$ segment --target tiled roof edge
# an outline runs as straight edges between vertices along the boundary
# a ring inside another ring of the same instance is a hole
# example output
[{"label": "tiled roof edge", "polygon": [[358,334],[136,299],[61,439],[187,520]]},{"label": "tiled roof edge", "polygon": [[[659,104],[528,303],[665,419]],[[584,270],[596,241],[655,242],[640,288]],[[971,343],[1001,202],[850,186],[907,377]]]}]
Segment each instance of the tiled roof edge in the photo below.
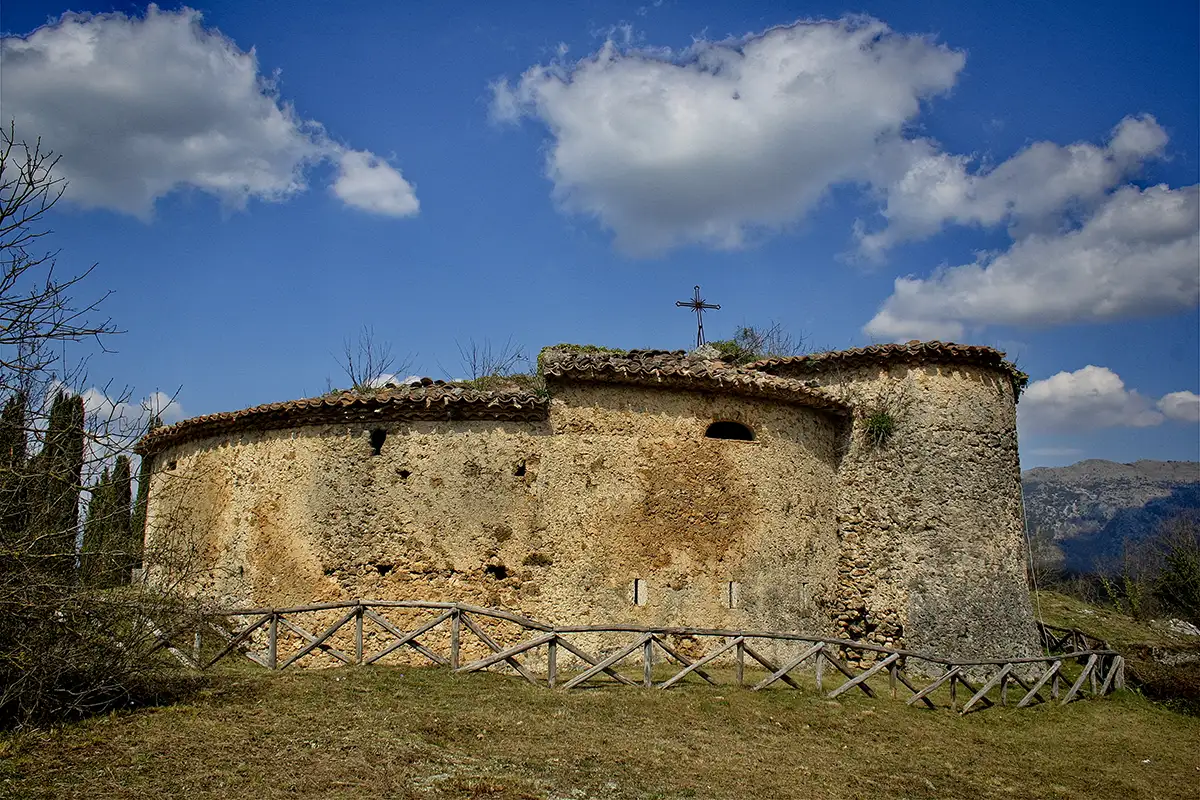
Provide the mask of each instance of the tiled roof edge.
[{"label": "tiled roof edge", "polygon": [[483,391],[436,385],[398,389],[367,395],[344,392],[334,395],[261,405],[237,411],[217,413],[193,418],[154,430],[140,440],[134,450],[142,455],[152,454],[174,444],[246,430],[266,430],[316,425],[378,421],[429,421],[462,420],[539,421],[548,418],[548,400],[545,396],[519,391]]},{"label": "tiled roof edge", "polygon": [[541,368],[547,380],[580,381],[680,389],[767,398],[846,415],[850,409],[848,405],[816,388],[805,385],[802,381],[729,365],[723,362],[690,356],[684,351],[634,350],[627,353],[585,352],[569,349],[548,348],[541,353]]},{"label": "tiled roof edge", "polygon": [[913,340],[903,344],[883,344],[837,351],[830,351],[798,356],[763,359],[749,364],[747,368],[773,374],[814,375],[833,365],[852,367],[857,366],[898,362],[921,363],[969,363],[998,370],[1008,375],[1014,388],[1014,394],[1018,397],[1029,381],[1029,376],[1005,358],[1005,352],[987,346],[959,344],[934,340],[926,341]]}]

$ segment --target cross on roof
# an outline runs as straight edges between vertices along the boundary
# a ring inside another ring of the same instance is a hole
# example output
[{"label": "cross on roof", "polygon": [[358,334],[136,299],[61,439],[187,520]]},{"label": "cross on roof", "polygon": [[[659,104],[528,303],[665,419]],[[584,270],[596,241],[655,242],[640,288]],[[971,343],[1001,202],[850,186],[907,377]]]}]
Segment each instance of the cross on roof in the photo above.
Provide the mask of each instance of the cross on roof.
[{"label": "cross on roof", "polygon": [[698,327],[696,345],[697,349],[705,344],[703,324],[703,314],[704,310],[717,310],[722,307],[718,304],[707,304],[700,294],[700,288],[697,284],[694,288],[694,296],[691,300],[685,301],[677,301],[675,306],[689,308],[697,314],[697,323]]}]

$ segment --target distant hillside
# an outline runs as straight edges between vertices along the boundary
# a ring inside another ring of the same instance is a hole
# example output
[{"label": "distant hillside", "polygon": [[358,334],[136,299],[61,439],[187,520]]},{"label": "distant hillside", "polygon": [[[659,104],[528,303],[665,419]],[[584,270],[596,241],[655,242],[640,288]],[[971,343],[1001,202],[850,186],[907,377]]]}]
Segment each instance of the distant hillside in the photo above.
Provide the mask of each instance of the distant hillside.
[{"label": "distant hillside", "polygon": [[1200,511],[1200,462],[1146,461],[1124,464],[1101,460],[1087,460],[1067,467],[1030,469],[1022,475],[1027,525],[1034,540],[1035,556],[1045,565],[1061,566],[1071,571],[1090,572],[1118,557],[1125,539],[1142,540],[1154,534],[1161,522],[1185,511]]}]

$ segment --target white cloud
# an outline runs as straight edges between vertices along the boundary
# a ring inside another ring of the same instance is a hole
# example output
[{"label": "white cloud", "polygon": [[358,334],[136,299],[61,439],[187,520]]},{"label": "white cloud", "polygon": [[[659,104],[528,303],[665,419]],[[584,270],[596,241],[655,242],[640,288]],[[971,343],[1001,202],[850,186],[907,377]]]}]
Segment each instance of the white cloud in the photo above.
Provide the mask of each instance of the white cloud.
[{"label": "white cloud", "polygon": [[400,387],[420,384],[423,377],[411,374],[403,378],[399,378],[395,373],[385,373],[380,376],[367,382],[367,386],[374,388],[386,388],[390,386]]},{"label": "white cloud", "polygon": [[848,18],[837,21],[802,22],[738,40],[698,41],[685,51],[628,47],[609,41],[597,52],[573,64],[560,60],[528,69],[514,85],[503,80],[493,85],[492,119],[506,122],[528,115],[546,125],[552,137],[545,167],[559,205],[566,211],[594,216],[615,232],[618,246],[630,252],[655,253],[686,242],[737,248],[754,228],[778,228],[801,219],[833,184],[867,180],[870,163],[902,137],[902,128],[919,114],[922,101],[952,88],[965,56],[922,37],[896,34],[874,18]]},{"label": "white cloud", "polygon": [[969,157],[939,152],[929,140],[903,142],[877,160],[873,180],[887,200],[881,212],[888,224],[883,230],[871,233],[859,230],[859,247],[865,255],[876,259],[897,242],[928,237],[947,224],[993,226],[1004,223],[1012,225],[1016,234],[1053,231],[1061,225],[1063,214],[1094,208],[1112,188],[1138,170],[1148,158],[1161,156],[1168,137],[1152,116],[1127,117],[1115,127],[1106,146],[1078,142],[1064,147],[1050,142],[1036,142],[994,168],[971,173]]},{"label": "white cloud", "polygon": [[1018,407],[1020,422],[1034,429],[1047,430],[1079,429],[1084,430],[1117,426],[1145,427],[1157,425],[1163,421],[1163,415],[1154,409],[1152,402],[1134,390],[1127,390],[1121,377],[1107,368],[1090,365],[1074,372],[1060,372],[1046,379],[1033,382],[1025,389]]},{"label": "white cloud", "polygon": [[893,293],[863,330],[876,339],[899,341],[914,338],[962,339],[968,327],[998,324],[1043,326],[1079,322],[1096,322],[1184,311],[1200,303],[1200,186],[1172,189],[1162,185],[1141,189],[1127,185],[1109,196],[1090,219],[1077,229],[1025,237],[1000,254],[982,254],[974,263],[939,269],[926,279],[908,277],[896,279]]},{"label": "white cloud", "polygon": [[329,139],[320,123],[302,119],[278,94],[275,78],[261,74],[255,50],[244,51],[217,30],[204,27],[196,10],[162,11],[152,4],[143,16],[70,14],[25,36],[0,39],[0,57],[4,66],[0,119],[14,120],[19,137],[34,138],[63,156],[56,172],[69,182],[67,198],[86,207],[103,207],[149,219],[157,200],[177,189],[190,188],[213,195],[234,207],[242,207],[250,198],[277,202],[306,189],[306,170],[328,158],[343,166],[339,184],[349,175],[349,190],[336,192],[346,203],[377,213],[401,216],[417,212],[413,190],[396,171],[368,153],[348,150]]},{"label": "white cloud", "polygon": [[1200,395],[1189,391],[1179,391],[1170,393],[1161,398],[1157,405],[1158,409],[1169,419],[1182,422],[1200,422]]},{"label": "white cloud", "polygon": [[156,391],[137,402],[122,398],[112,398],[102,388],[90,387],[82,393],[86,421],[90,429],[102,428],[114,439],[143,434],[152,415],[157,415],[163,424],[172,424],[184,419],[184,412],[178,401],[162,392]]},{"label": "white cloud", "polygon": [[1046,379],[1033,382],[1026,389],[1018,406],[1019,422],[1023,430],[1050,432],[1083,431],[1113,427],[1148,427],[1160,425],[1167,419],[1182,421],[1200,421],[1200,396],[1188,391],[1168,393],[1156,403],[1135,390],[1127,389],[1121,377],[1108,368],[1090,365],[1073,372],[1060,372]]},{"label": "white cloud", "polygon": [[332,188],[333,192],[347,204],[369,212],[393,216],[406,216],[415,214],[420,210],[414,187],[405,180],[400,173],[386,162],[369,152],[348,150],[339,155],[339,174]]}]

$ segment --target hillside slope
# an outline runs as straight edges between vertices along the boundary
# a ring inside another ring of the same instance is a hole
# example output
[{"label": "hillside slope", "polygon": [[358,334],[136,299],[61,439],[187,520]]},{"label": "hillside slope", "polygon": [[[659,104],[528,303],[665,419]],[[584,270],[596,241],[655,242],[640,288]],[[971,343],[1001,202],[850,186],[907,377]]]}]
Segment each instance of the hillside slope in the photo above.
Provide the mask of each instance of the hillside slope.
[{"label": "hillside slope", "polygon": [[1200,511],[1200,463],[1143,460],[1128,464],[1092,459],[1062,468],[1037,468],[1025,471],[1022,477],[1027,525],[1035,543],[1035,554],[1045,565],[1061,567],[1074,572],[1093,572],[1119,556],[1125,539],[1141,540],[1153,535],[1162,522],[1182,512]]}]

